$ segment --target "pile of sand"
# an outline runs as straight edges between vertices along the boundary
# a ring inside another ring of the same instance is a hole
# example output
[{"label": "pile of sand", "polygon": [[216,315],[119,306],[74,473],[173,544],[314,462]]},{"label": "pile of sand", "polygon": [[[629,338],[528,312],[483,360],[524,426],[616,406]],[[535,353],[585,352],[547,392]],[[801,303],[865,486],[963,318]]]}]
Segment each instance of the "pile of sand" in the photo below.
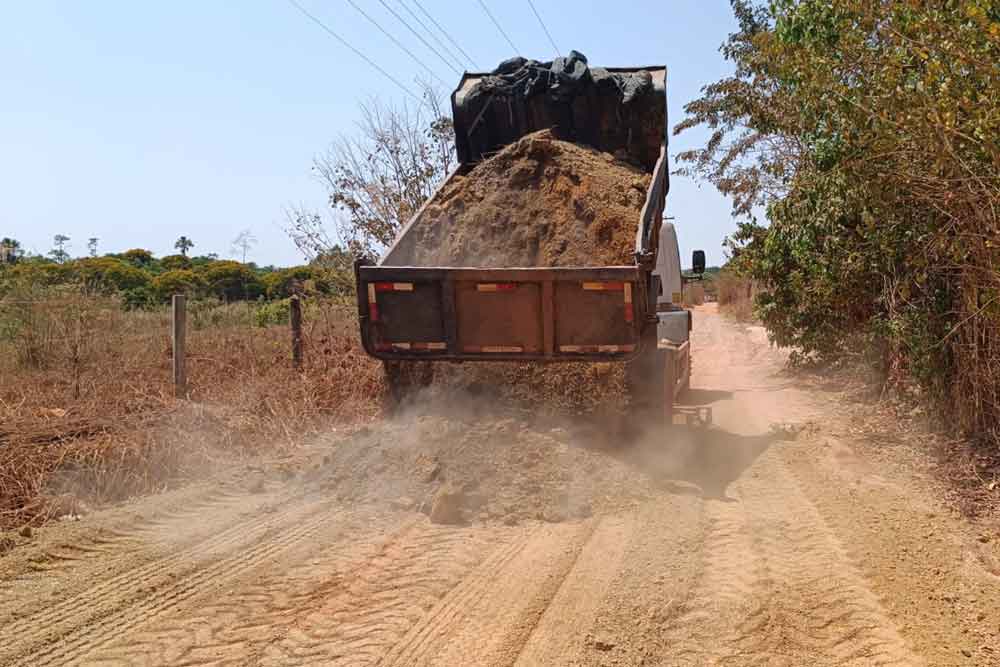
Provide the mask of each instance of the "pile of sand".
[{"label": "pile of sand", "polygon": [[473,168],[467,175],[455,178],[439,193],[393,255],[392,264],[428,266],[533,267],[626,265],[634,263],[635,237],[650,178],[643,170],[594,149],[555,139],[549,130],[529,134]]},{"label": "pile of sand", "polygon": [[513,417],[477,413],[472,409],[452,405],[452,416],[437,414],[404,415],[336,443],[314,476],[322,492],[343,502],[392,506],[399,510],[424,512],[436,523],[484,522],[513,524],[533,520],[559,522],[626,510],[658,494],[655,482],[640,466],[615,458],[606,450],[581,445],[583,437],[561,428],[544,427]]}]

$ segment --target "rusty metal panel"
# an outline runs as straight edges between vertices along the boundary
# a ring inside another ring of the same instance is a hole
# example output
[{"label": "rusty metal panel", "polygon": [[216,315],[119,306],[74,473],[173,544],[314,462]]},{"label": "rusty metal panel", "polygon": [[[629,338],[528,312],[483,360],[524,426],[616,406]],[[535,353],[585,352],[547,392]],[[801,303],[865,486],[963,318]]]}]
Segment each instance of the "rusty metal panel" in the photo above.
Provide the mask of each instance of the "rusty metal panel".
[{"label": "rusty metal panel", "polygon": [[539,354],[543,348],[541,285],[537,283],[481,281],[455,281],[455,296],[458,346],[460,350],[474,354],[517,353]]},{"label": "rusty metal panel", "polygon": [[637,341],[634,317],[630,317],[630,301],[626,301],[626,292],[623,283],[604,283],[609,289],[595,288],[602,283],[589,282],[559,282],[555,286],[556,330],[556,349],[579,347],[587,349],[593,346],[617,346],[634,345]]},{"label": "rusty metal panel", "polygon": [[[437,282],[384,283],[372,283],[368,290],[369,300],[374,291],[377,318],[370,323],[374,330],[376,343],[391,343],[395,342],[416,343],[430,342],[435,343],[446,340],[442,303],[441,284]],[[411,289],[397,290],[381,290],[374,287],[381,284],[411,285]]]}]

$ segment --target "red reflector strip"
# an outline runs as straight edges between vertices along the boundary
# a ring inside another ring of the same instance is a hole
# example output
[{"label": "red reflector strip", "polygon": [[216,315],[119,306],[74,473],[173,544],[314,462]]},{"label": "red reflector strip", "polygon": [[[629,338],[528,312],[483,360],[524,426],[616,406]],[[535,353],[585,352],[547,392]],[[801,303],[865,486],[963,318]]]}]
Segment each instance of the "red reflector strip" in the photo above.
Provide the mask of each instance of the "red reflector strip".
[{"label": "red reflector strip", "polygon": [[519,353],[523,352],[523,346],[466,346],[462,349],[467,353]]},{"label": "red reflector strip", "polygon": [[442,342],[380,342],[375,345],[375,350],[380,351],[441,351],[446,350],[446,343]]},{"label": "red reflector strip", "polygon": [[477,291],[482,292],[488,292],[511,291],[517,289],[517,283],[477,283]]},{"label": "red reflector strip", "polygon": [[607,291],[622,290],[625,283],[621,282],[582,282],[582,289],[589,291]]},{"label": "red reflector strip", "polygon": [[391,282],[375,282],[374,287],[375,291],[413,291],[414,288],[413,283]]},{"label": "red reflector strip", "polygon": [[636,345],[629,345],[568,345],[560,346],[560,352],[569,353],[587,354],[600,353],[623,353],[635,351]]},{"label": "red reflector strip", "polygon": [[368,297],[368,302],[369,316],[372,321],[378,321],[378,312],[375,286],[372,282],[367,285]]}]

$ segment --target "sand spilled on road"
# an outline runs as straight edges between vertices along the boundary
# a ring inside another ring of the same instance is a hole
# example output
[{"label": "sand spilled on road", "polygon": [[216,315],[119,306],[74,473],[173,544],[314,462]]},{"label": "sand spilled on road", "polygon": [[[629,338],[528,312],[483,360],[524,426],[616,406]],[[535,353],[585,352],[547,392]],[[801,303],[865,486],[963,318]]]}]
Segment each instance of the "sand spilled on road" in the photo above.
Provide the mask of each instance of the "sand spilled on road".
[{"label": "sand spilled on road", "polygon": [[362,430],[346,440],[335,443],[318,468],[310,473],[319,488],[342,502],[388,504],[403,510],[420,510],[437,523],[500,522],[511,525],[530,520],[556,522],[627,510],[658,494],[655,482],[633,464],[619,458],[615,446],[564,428],[532,422],[509,413],[503,414],[452,405],[442,409],[413,411]]}]

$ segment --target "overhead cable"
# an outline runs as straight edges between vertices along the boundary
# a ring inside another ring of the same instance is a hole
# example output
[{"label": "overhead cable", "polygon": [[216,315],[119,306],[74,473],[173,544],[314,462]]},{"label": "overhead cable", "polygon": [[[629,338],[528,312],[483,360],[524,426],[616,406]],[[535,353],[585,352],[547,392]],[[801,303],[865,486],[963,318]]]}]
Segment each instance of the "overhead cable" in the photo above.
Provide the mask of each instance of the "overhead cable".
[{"label": "overhead cable", "polygon": [[542,28],[555,51],[557,56],[561,56],[561,54],[545,24],[538,12],[532,0],[528,0],[528,3]]},{"label": "overhead cable", "polygon": [[343,45],[392,82],[407,94],[421,104],[426,104],[426,101],[412,91],[375,62],[334,31],[318,18],[309,12],[300,4],[295,0],[288,0],[289,3],[305,16],[316,24],[328,34],[337,40]]},{"label": "overhead cable", "polygon": [[397,0],[397,2],[423,29],[435,42],[440,48],[450,59],[450,61],[457,65],[460,70],[465,68],[462,62],[440,38],[436,35],[434,31],[429,28],[403,0]]},{"label": "overhead cable", "polygon": [[478,0],[481,7],[513,50],[513,55],[518,55],[519,51],[510,38],[493,15],[483,0]]},{"label": "overhead cable", "polygon": [[461,74],[461,71],[457,69],[454,65],[447,60],[416,31],[412,28],[406,20],[402,17],[383,0],[378,1],[399,21],[426,47],[430,50],[449,68],[457,74]]},{"label": "overhead cable", "polygon": [[411,51],[376,21],[352,0],[345,0],[351,6],[370,22],[399,48],[417,63],[427,71],[429,75],[443,85],[447,84],[428,66],[422,61]]},{"label": "overhead cable", "polygon": [[453,46],[460,51],[473,68],[478,69],[478,67],[473,60],[461,46],[427,11],[422,5],[419,0],[412,0],[417,7],[438,29]]}]

